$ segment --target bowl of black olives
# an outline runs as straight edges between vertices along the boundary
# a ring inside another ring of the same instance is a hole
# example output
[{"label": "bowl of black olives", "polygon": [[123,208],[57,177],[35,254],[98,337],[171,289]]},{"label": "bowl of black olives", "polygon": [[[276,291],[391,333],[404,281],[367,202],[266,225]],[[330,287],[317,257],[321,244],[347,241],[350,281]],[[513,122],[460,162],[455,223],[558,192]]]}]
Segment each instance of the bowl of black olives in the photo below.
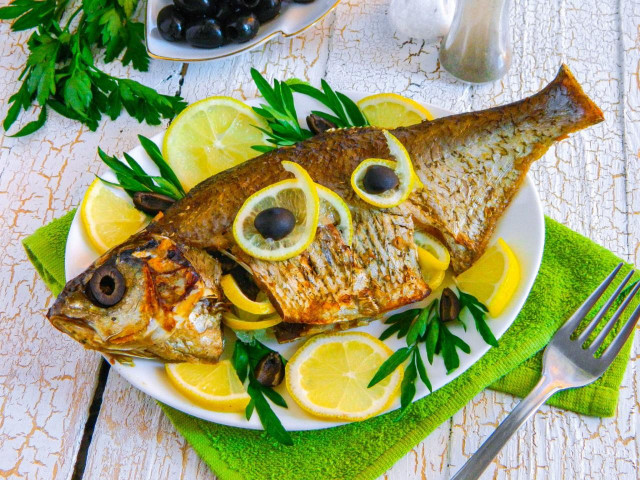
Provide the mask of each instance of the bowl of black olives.
[{"label": "bowl of black olives", "polygon": [[257,46],[278,35],[291,36],[298,34],[321,19],[337,4],[340,0],[149,0],[147,6],[146,39],[148,52],[153,57],[162,59],[182,61],[193,61],[212,60],[238,54]]}]

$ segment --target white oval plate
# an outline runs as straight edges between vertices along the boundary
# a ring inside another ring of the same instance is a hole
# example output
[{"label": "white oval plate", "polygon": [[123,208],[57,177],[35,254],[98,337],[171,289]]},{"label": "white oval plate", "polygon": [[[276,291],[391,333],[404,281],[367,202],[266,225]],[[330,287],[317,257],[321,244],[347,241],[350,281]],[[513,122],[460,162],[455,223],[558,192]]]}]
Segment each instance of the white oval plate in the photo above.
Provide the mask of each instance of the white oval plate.
[{"label": "white oval plate", "polygon": [[[511,246],[520,263],[521,269],[521,282],[511,302],[499,317],[488,319],[489,325],[496,338],[500,338],[513,322],[524,303],[536,277],[542,257],[544,242],[544,220],[541,206],[535,187],[528,177],[510,206],[505,212],[497,227],[491,243],[501,237]],[[250,429],[263,429],[255,413],[248,422],[243,414],[215,412],[198,406],[175,390],[169,382],[162,363],[154,360],[135,359],[135,366],[125,366],[117,363],[112,367],[134,386],[160,401],[188,414],[216,423]],[[441,356],[435,357],[433,366],[427,363],[427,371],[434,390],[441,387],[463,373],[483,356],[490,348],[482,339],[473,326],[473,321],[467,322],[469,328],[465,332],[460,325],[451,327],[452,332],[463,339],[471,348],[471,354],[460,353],[460,367],[448,376]],[[66,246],[65,270],[67,281],[86,269],[98,256],[87,241],[79,216],[77,213],[71,226]],[[309,430],[326,428],[340,425],[346,422],[328,421],[311,416],[298,407],[282,383],[277,390],[287,399],[288,409],[272,406],[287,430]],[[319,105],[312,99],[296,95],[296,104],[301,120],[313,109],[318,109]],[[282,345],[273,340],[265,343],[282,354],[289,359],[304,340]],[[139,145],[129,153],[149,172],[157,175],[155,167]],[[386,326],[380,321],[374,321],[368,325],[353,330],[366,332],[378,338]],[[384,341],[393,351],[406,345],[404,340],[393,337]],[[430,302],[446,286],[452,284],[451,278],[447,277],[440,288],[429,298],[415,305],[423,306]],[[424,105],[438,118],[452,113],[430,105]],[[418,381],[416,400],[425,396],[430,392]],[[355,92],[344,92],[356,100],[366,96]],[[230,355],[232,341],[226,342],[224,358]],[[161,145],[164,133],[160,133],[152,139]],[[389,411],[400,407],[399,398]],[[103,176],[109,180],[114,179],[110,171]],[[113,190],[127,199],[125,193],[118,189]],[[247,103],[255,105],[260,101],[255,100]]]},{"label": "white oval plate", "polygon": [[258,46],[279,35],[289,37],[297,35],[313,25],[323,18],[338,4],[340,0],[316,0],[308,4],[299,4],[289,0],[284,0],[280,14],[275,18],[261,25],[257,35],[249,42],[238,44],[234,43],[225,45],[214,49],[205,49],[193,47],[185,42],[168,42],[161,37],[157,28],[157,16],[161,9],[172,4],[172,0],[148,0],[146,14],[146,21],[145,34],[147,50],[150,56],[157,59],[188,62],[205,61],[223,58],[242,53]]}]

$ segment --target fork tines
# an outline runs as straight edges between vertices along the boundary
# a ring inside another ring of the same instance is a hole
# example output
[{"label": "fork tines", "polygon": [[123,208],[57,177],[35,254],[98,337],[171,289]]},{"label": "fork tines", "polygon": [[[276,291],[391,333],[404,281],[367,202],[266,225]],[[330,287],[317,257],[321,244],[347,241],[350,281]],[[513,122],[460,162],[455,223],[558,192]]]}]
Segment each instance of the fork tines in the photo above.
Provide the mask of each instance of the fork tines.
[{"label": "fork tines", "polygon": [[[594,306],[616,277],[624,264],[620,262],[600,285],[584,302],[561,328],[556,335],[566,334],[570,336],[575,333],[581,322]],[[634,274],[632,269],[625,277],[595,316],[580,334],[573,340],[582,346],[596,329],[623,291],[625,287]],[[595,338],[592,343],[584,348],[593,355],[603,345],[604,341],[616,324],[622,314],[634,298],[640,288],[640,282],[636,282],[615,312]],[[618,353],[631,334],[640,316],[640,304],[632,313],[617,335],[599,358],[610,362]]]}]

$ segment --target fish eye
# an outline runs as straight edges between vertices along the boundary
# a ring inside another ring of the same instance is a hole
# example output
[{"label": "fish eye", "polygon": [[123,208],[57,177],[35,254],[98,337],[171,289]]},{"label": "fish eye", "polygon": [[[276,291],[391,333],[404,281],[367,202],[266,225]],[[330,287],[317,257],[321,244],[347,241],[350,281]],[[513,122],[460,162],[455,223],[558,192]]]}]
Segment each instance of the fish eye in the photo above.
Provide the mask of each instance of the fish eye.
[{"label": "fish eye", "polygon": [[95,305],[102,308],[107,308],[116,305],[123,298],[125,291],[125,281],[123,276],[115,266],[111,265],[103,265],[94,272],[86,287],[85,292],[90,301]]}]

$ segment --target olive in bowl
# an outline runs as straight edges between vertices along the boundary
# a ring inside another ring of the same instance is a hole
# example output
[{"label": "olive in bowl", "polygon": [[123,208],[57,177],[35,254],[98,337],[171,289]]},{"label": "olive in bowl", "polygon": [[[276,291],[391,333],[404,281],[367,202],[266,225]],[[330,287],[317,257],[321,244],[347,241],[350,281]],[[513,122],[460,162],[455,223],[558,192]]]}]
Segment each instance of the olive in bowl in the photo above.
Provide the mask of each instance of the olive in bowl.
[{"label": "olive in bowl", "polygon": [[186,25],[186,20],[183,14],[174,6],[170,5],[163,8],[159,13],[157,19],[157,25],[160,35],[166,40],[172,42],[183,40],[185,35]]},{"label": "olive in bowl", "polygon": [[260,22],[263,23],[273,19],[278,15],[281,9],[281,0],[260,0],[254,11]]},{"label": "olive in bowl", "polygon": [[260,26],[260,22],[255,14],[251,13],[252,14],[240,16],[228,23],[225,28],[225,35],[232,41],[238,43],[243,43],[249,41],[257,35]]},{"label": "olive in bowl", "polygon": [[224,44],[224,36],[222,28],[218,22],[215,19],[207,18],[196,21],[189,26],[186,31],[186,40],[191,46],[201,48],[216,48]]},{"label": "olive in bowl", "polygon": [[213,7],[213,1],[207,0],[174,0],[175,6],[186,15],[190,16],[192,18],[206,15]]}]

